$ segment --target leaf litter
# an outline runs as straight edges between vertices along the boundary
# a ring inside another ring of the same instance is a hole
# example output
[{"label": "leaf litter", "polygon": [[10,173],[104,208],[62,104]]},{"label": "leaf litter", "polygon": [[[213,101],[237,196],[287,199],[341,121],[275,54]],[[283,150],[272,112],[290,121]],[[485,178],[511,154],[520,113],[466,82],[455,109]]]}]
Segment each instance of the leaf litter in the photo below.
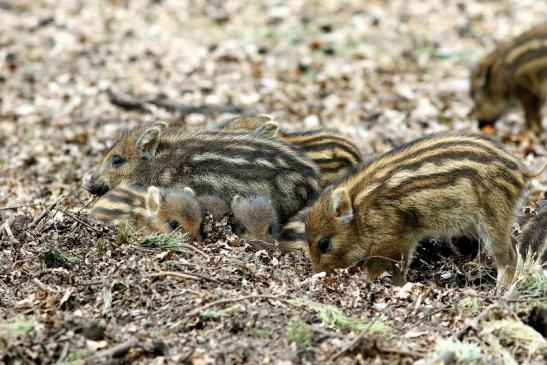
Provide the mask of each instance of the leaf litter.
[{"label": "leaf litter", "polygon": [[[0,167],[0,360],[6,363],[73,363],[96,362],[216,364],[221,363],[421,363],[450,358],[460,363],[544,363],[547,358],[544,339],[532,329],[530,308],[546,308],[545,272],[529,274],[515,300],[493,296],[495,280],[487,262],[472,264],[478,250],[476,244],[467,240],[456,243],[461,255],[451,255],[440,241],[422,245],[411,269],[412,284],[393,288],[387,275],[370,284],[358,270],[342,270],[336,275],[314,275],[308,260],[300,253],[285,254],[259,250],[236,238],[225,221],[216,223],[205,241],[191,243],[180,237],[144,236],[125,227],[115,228],[89,220],[86,214],[90,196],[81,189],[81,178],[101,157],[120,131],[143,122],[160,120],[189,128],[209,128],[230,115],[220,110],[204,113],[201,106],[234,106],[248,113],[270,113],[287,129],[333,127],[354,138],[366,156],[384,152],[393,146],[435,131],[454,130],[477,131],[476,123],[467,116],[471,103],[467,94],[468,70],[488,49],[543,20],[547,5],[533,0],[486,2],[464,0],[439,2],[375,1],[303,1],[284,3],[213,2],[207,1],[178,2],[149,0],[89,2],[23,0],[16,2],[0,2]],[[533,168],[547,157],[545,135],[538,138],[523,129],[522,112],[514,110],[487,131]],[[111,103],[110,90],[148,102],[145,110],[127,110]],[[547,197],[547,181],[532,180],[528,203]],[[168,101],[193,107],[182,109],[161,107]]]}]

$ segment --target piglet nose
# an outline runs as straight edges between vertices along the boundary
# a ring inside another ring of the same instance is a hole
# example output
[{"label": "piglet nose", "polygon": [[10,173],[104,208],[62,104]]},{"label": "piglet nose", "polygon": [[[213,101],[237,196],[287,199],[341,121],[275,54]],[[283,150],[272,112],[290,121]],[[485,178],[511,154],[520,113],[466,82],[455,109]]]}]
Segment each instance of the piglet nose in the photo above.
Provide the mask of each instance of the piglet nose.
[{"label": "piglet nose", "polygon": [[109,189],[109,185],[104,182],[98,179],[97,179],[92,175],[86,175],[82,180],[82,187],[86,190],[92,194],[97,195],[102,195],[106,193]]}]

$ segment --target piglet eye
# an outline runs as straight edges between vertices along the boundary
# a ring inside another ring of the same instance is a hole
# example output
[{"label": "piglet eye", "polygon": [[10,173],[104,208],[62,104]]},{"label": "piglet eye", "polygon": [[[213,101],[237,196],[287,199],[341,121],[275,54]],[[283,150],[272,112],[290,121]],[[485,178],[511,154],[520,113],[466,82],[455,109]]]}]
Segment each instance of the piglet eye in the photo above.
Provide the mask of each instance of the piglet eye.
[{"label": "piglet eye", "polygon": [[268,234],[272,236],[276,236],[280,234],[282,230],[281,226],[279,224],[275,223],[273,224],[271,224],[268,228]]},{"label": "piglet eye", "polygon": [[236,224],[234,227],[234,230],[233,230],[236,235],[240,236],[246,233],[247,231],[247,230],[244,226],[240,224]]},{"label": "piglet eye", "polygon": [[331,247],[332,242],[330,237],[324,237],[319,240],[318,245],[319,251],[322,253],[326,253]]},{"label": "piglet eye", "polygon": [[168,223],[169,226],[172,231],[173,229],[173,231],[178,229],[179,227],[180,229],[180,224],[175,220],[170,220]]},{"label": "piglet eye", "polygon": [[125,161],[122,157],[118,155],[115,155],[112,157],[111,164],[113,168],[118,168],[122,166],[125,162]]}]

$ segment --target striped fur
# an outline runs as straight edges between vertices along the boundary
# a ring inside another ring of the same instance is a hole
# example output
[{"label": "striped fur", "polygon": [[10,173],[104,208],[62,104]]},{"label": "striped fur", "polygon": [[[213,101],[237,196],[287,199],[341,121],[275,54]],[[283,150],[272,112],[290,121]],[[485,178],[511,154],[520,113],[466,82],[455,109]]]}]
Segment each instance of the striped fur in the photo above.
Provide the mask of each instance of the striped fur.
[{"label": "striped fur", "polygon": [[258,240],[272,244],[279,240],[279,235],[281,231],[281,226],[278,221],[276,210],[272,202],[269,198],[259,195],[253,195],[246,197],[238,196],[234,197],[231,206],[234,217],[233,228],[234,232],[240,237],[249,240]]},{"label": "striped fur", "polygon": [[362,161],[362,157],[358,148],[351,140],[332,130],[317,130],[288,132],[281,129],[270,117],[264,116],[256,117],[238,117],[228,120],[221,124],[220,128],[226,130],[254,130],[272,135],[281,140],[297,146],[305,151],[306,156],[317,165],[321,173],[321,186],[324,187],[345,174],[353,167],[359,165]]},{"label": "striped fur", "polygon": [[536,27],[514,39],[503,44],[486,56],[476,69],[471,73],[471,96],[474,100],[475,104],[472,114],[479,120],[480,124],[492,124],[503,115],[510,105],[512,99],[517,99],[524,109],[527,127],[539,134],[542,130],[541,108],[547,94],[547,23]]},{"label": "striped fur", "polygon": [[212,194],[229,201],[236,195],[260,194],[271,199],[279,215],[279,219],[282,223],[295,214],[310,201],[316,198],[320,188],[317,167],[298,148],[266,135],[253,135],[248,133],[218,130],[190,132],[181,129],[169,128],[162,124],[142,126],[125,133],[106,155],[98,171],[84,179],[84,187],[92,193],[100,194],[123,183],[134,183],[147,186],[180,187],[189,186],[199,195]]},{"label": "striped fur", "polygon": [[307,250],[307,245],[305,229],[305,220],[309,209],[304,209],[288,221],[283,227],[280,239],[280,244],[279,246],[280,250],[286,252],[298,250],[300,249]]},{"label": "striped fur", "polygon": [[519,222],[521,230],[521,232],[517,238],[517,242],[519,247],[519,251],[522,257],[527,258],[530,254],[534,259],[537,258],[545,269],[547,266],[547,200],[545,200],[540,203],[538,209],[534,212],[526,216]]},{"label": "striped fur", "polygon": [[516,263],[516,253],[510,239],[510,225],[527,179],[535,175],[527,171],[520,161],[505,150],[500,144],[480,135],[454,134],[438,134],[425,137],[403,145],[365,163],[353,173],[326,190],[311,208],[306,219],[306,232],[312,264],[317,271],[350,266],[362,261],[373,278],[388,269],[392,268],[395,283],[405,282],[406,272],[418,242],[425,237],[449,237],[477,231],[498,268],[498,279],[505,284],[511,281]]},{"label": "striped fur", "polygon": [[231,210],[229,206],[224,199],[219,196],[208,194],[198,196],[198,199],[202,204],[205,210],[212,215],[213,219],[216,220],[222,219],[225,215],[229,214]]},{"label": "striped fur", "polygon": [[142,186],[122,184],[104,195],[95,203],[90,213],[94,218],[109,222],[126,222],[138,229],[147,232],[167,233],[177,230],[190,234],[194,240],[202,237],[202,227],[204,212],[202,205],[190,189],[177,190],[173,189],[159,189],[152,186],[147,188]]}]

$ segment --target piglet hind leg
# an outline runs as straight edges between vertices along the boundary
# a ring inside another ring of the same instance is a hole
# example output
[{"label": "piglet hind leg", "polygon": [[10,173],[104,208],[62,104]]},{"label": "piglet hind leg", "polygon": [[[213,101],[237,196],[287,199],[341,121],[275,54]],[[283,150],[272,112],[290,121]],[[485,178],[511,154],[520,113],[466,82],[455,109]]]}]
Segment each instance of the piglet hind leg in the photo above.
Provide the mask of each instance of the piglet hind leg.
[{"label": "piglet hind leg", "polygon": [[408,251],[406,255],[402,255],[399,262],[393,263],[391,268],[392,274],[392,281],[393,285],[398,286],[402,286],[408,282],[408,272],[412,261],[415,254],[416,249],[420,241],[420,237],[411,236],[405,241],[409,242]]},{"label": "piglet hind leg", "polygon": [[491,225],[483,228],[482,237],[485,243],[485,246],[489,253],[492,257],[497,270],[497,291],[499,292],[505,287],[509,287],[513,280],[517,262],[517,256],[515,248],[511,241],[509,226],[508,224],[495,226]]},{"label": "piglet hind leg", "polygon": [[522,106],[524,110],[526,123],[526,127],[534,132],[538,135],[542,133],[542,123],[541,110],[544,100],[539,96],[529,91],[524,89],[519,89],[518,99]]}]

